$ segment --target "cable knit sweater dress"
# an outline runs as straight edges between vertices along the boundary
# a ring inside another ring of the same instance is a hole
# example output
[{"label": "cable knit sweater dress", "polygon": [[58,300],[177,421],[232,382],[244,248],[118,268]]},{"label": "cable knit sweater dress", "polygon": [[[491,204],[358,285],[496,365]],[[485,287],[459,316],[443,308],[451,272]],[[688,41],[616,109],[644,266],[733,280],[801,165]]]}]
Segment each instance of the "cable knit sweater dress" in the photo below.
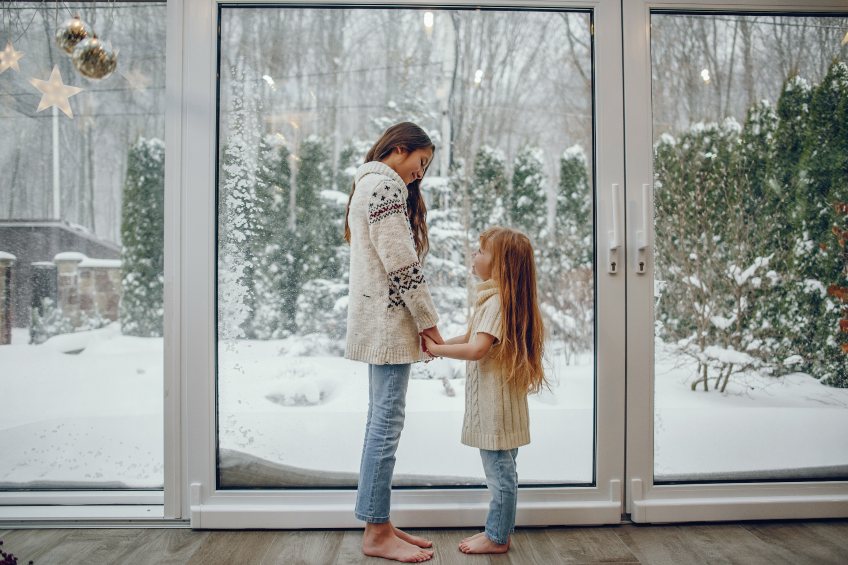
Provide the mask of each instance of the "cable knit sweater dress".
[{"label": "cable knit sweater dress", "polygon": [[[526,392],[517,392],[506,386],[501,367],[492,359],[491,351],[479,361],[466,361],[466,402],[461,442],[466,445],[487,450],[507,450],[530,444],[528,400]],[[469,325],[471,341],[478,332],[488,333],[500,341],[503,336],[501,307],[498,288],[494,280],[490,279],[478,284],[474,310]]]},{"label": "cable knit sweater dress", "polygon": [[418,332],[436,325],[438,318],[415,246],[407,212],[407,188],[400,176],[390,167],[381,162],[373,161],[360,166],[355,175],[355,188],[349,211],[350,245],[350,277],[345,358],[375,364],[404,364],[423,360]]}]

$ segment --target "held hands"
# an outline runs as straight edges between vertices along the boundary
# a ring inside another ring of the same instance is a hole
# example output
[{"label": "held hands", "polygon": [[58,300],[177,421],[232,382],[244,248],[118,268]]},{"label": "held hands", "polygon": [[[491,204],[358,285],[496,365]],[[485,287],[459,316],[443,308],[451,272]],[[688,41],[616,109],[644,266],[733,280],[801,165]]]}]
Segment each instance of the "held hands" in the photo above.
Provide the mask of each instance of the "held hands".
[{"label": "held hands", "polygon": [[439,344],[438,344],[426,334],[422,333],[421,335],[422,343],[422,348],[424,352],[425,352],[433,358],[438,357],[438,355],[433,351],[434,345],[437,349]]},{"label": "held hands", "polygon": [[444,343],[444,341],[437,327],[433,326],[424,330],[420,333],[422,351],[428,354],[432,358],[435,356],[431,349],[433,345],[440,345]]}]

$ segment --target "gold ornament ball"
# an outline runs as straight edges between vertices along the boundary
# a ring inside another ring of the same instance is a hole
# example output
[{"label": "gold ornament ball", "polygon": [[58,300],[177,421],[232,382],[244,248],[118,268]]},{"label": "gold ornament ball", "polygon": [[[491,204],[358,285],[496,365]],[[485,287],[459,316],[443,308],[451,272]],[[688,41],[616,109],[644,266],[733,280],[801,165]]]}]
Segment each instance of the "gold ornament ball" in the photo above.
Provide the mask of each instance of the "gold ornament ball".
[{"label": "gold ornament ball", "polygon": [[89,33],[88,26],[76,14],[74,17],[64,22],[56,32],[56,42],[59,47],[67,53],[71,54],[76,46],[82,41],[88,37]]},{"label": "gold ornament ball", "polygon": [[112,49],[101,41],[95,34],[79,43],[73,51],[72,60],[74,66],[78,72],[87,78],[97,80],[108,77],[115,69],[117,65],[117,51]]}]

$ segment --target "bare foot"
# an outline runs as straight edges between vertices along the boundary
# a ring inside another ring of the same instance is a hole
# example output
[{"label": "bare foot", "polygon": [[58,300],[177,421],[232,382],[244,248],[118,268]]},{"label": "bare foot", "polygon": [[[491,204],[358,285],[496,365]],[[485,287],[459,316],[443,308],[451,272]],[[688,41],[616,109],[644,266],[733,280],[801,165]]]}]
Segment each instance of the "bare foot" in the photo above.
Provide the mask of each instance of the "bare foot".
[{"label": "bare foot", "polygon": [[433,545],[432,541],[421,537],[410,534],[398,528],[393,526],[393,529],[396,536],[402,540],[422,548],[429,548]]},{"label": "bare foot", "polygon": [[467,537],[462,539],[461,542],[467,542],[472,539],[478,538],[482,536],[486,536],[484,532],[480,532],[478,533]]},{"label": "bare foot", "polygon": [[505,553],[509,550],[510,544],[509,540],[506,544],[497,544],[483,534],[478,534],[459,544],[460,551],[467,554],[478,554]]},{"label": "bare foot", "polygon": [[365,555],[384,558],[407,563],[418,563],[430,560],[433,555],[433,551],[421,548],[399,538],[394,532],[394,528],[389,524],[372,525],[367,524],[363,538],[362,550]]}]

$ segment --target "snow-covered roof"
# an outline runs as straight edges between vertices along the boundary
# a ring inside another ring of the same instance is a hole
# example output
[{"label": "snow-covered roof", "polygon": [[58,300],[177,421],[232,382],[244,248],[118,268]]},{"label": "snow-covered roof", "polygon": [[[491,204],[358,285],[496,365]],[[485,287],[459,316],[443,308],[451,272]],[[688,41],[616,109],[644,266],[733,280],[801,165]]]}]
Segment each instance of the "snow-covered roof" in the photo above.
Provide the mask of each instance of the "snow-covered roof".
[{"label": "snow-covered roof", "polygon": [[78,252],[61,252],[54,256],[54,261],[82,261],[88,258],[85,254]]},{"label": "snow-covered roof", "polygon": [[17,260],[15,256],[11,254],[6,252],[0,251],[0,260],[13,261]]},{"label": "snow-covered roof", "polygon": [[122,260],[114,259],[100,259],[86,258],[81,262],[79,263],[78,267],[81,268],[87,267],[88,268],[121,268]]}]

